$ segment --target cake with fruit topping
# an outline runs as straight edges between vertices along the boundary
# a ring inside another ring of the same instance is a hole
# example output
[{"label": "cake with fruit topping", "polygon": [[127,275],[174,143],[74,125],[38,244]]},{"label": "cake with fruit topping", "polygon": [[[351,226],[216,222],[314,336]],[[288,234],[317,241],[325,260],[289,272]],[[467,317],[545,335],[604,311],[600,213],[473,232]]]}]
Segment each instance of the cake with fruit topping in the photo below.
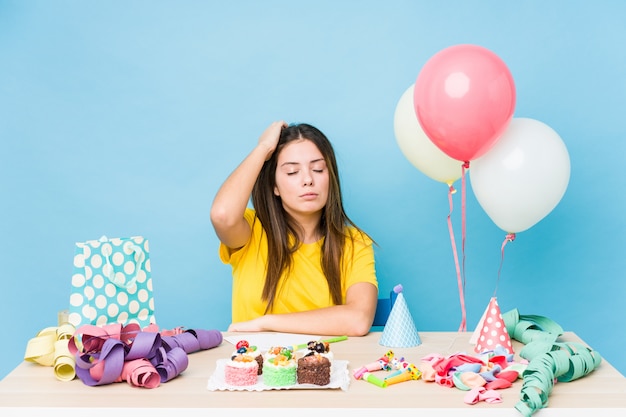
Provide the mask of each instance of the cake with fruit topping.
[{"label": "cake with fruit topping", "polygon": [[297,363],[292,351],[288,348],[284,347],[271,347],[266,354],[263,363],[263,381],[266,386],[273,387],[281,387],[295,385],[297,381],[296,373]]},{"label": "cake with fruit topping", "polygon": [[329,344],[322,342],[309,342],[308,345],[309,352],[297,360],[297,384],[312,384],[320,386],[328,385],[330,382],[332,359],[332,354],[329,349]]},{"label": "cake with fruit topping", "polygon": [[255,346],[250,346],[246,340],[242,340],[236,343],[236,350],[233,354],[233,356],[240,354],[253,359],[258,363],[258,375],[262,375],[263,365],[263,356],[261,351]]},{"label": "cake with fruit topping", "polygon": [[225,365],[224,375],[226,384],[237,386],[244,386],[255,385],[258,380],[258,370],[259,364],[252,356],[236,353],[231,358]]}]

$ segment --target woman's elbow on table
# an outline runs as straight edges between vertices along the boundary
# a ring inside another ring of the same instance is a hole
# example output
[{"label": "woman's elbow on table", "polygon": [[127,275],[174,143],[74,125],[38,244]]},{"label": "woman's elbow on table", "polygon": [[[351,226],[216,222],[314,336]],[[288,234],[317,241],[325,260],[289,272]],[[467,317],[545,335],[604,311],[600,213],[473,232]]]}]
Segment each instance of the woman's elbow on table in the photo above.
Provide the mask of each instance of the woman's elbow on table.
[{"label": "woman's elbow on table", "polygon": [[373,316],[365,312],[360,312],[355,314],[349,322],[350,323],[347,329],[346,334],[347,336],[358,337],[367,335],[370,331],[373,323]]}]

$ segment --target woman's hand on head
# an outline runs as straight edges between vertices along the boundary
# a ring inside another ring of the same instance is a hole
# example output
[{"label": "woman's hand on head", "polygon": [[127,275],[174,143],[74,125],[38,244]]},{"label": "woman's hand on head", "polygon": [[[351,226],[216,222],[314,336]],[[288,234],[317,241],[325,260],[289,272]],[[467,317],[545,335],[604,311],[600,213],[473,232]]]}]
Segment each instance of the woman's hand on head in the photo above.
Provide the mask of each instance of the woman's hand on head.
[{"label": "woman's hand on head", "polygon": [[266,129],[259,138],[258,143],[259,146],[263,146],[267,151],[266,160],[269,160],[275,150],[280,137],[281,132],[283,128],[287,127],[287,123],[282,120],[271,123]]}]

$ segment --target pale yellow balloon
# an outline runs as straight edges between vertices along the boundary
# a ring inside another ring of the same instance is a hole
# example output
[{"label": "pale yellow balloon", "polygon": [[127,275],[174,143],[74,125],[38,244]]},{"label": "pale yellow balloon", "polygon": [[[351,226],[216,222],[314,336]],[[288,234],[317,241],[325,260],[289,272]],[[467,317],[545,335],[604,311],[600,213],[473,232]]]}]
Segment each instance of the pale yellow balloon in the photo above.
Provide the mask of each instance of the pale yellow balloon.
[{"label": "pale yellow balloon", "polygon": [[451,185],[462,175],[462,168],[463,162],[451,158],[438,148],[428,137],[422,128],[415,113],[413,102],[414,83],[402,95],[396,107],[394,117],[394,131],[397,143],[405,157],[419,170],[432,179]]}]

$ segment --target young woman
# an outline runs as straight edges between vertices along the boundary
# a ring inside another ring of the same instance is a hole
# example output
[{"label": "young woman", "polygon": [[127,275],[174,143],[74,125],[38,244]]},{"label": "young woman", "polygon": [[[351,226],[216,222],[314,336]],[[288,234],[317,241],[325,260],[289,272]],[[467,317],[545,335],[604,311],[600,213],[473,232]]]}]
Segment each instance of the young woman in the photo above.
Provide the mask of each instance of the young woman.
[{"label": "young woman", "polygon": [[[271,124],[261,135],[256,146],[226,180],[216,194],[211,210],[211,222],[220,241],[219,255],[222,261],[231,265],[233,273],[232,322],[227,331],[272,331],[309,334],[360,336],[369,333],[375,314],[378,292],[372,239],[348,218],[343,207],[337,163],[332,145],[322,132],[308,124],[287,124],[282,120]],[[247,207],[251,197],[253,208]]]}]

